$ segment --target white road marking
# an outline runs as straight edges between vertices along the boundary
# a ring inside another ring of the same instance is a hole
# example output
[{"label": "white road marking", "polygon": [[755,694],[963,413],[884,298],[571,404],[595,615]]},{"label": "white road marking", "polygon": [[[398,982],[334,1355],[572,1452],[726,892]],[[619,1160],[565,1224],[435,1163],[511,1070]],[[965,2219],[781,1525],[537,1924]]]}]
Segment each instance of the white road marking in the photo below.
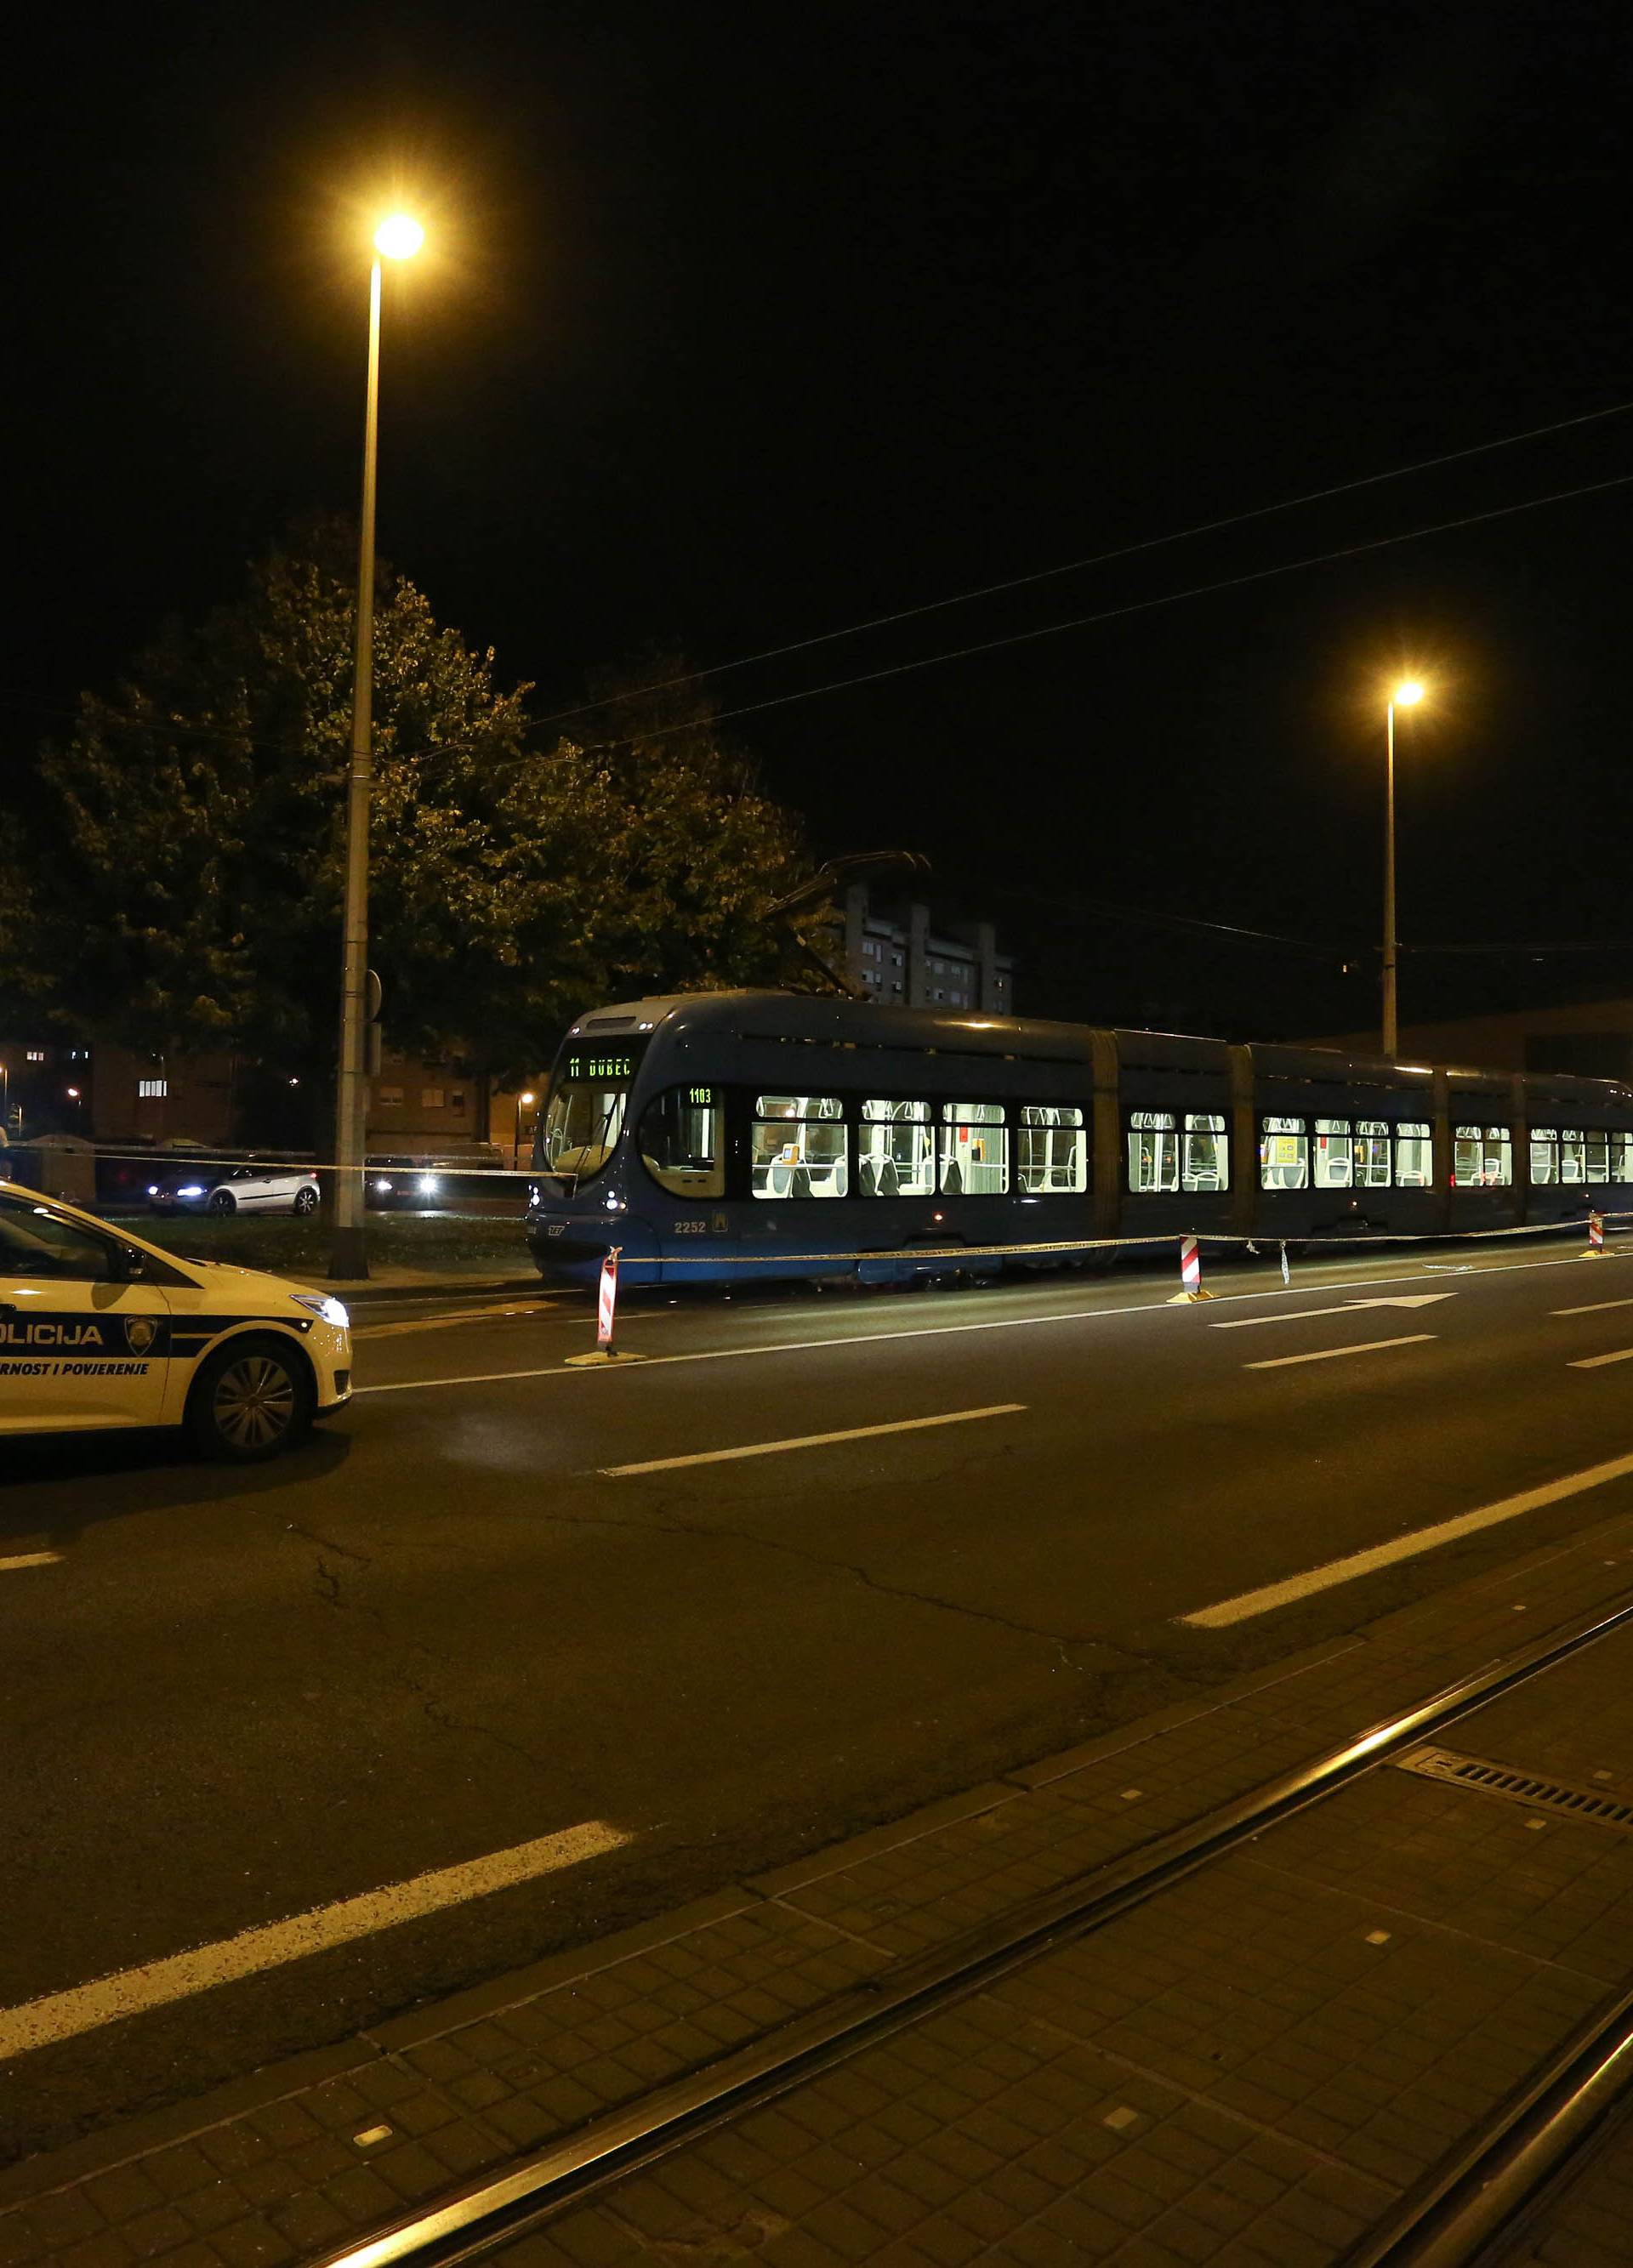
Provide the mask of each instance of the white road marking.
[{"label": "white road marking", "polygon": [[1332,1359],[1432,1340],[1437,1334],[1421,1333],[1406,1335],[1388,1339],[1314,1351],[1280,1358],[1262,1359],[1243,1365],[1247,1370],[1260,1370]]},{"label": "white road marking", "polygon": [[547,1300],[525,1303],[494,1306],[484,1308],[452,1312],[432,1317],[353,1326],[351,1333],[354,1340],[422,1332],[460,1324],[552,1313],[561,1303]]},{"label": "white road marking", "polygon": [[1382,1544],[1321,1565],[1294,1576],[1177,1618],[1183,1624],[1210,1629],[1227,1627],[1472,1534],[1633,1475],[1633,1455],[1625,1455],[1581,1470],[1554,1482],[1400,1536]]},{"label": "white road marking", "polygon": [[60,1564],[63,1554],[53,1550],[40,1551],[0,1557],[0,1572],[51,1565]]},{"label": "white road marking", "polygon": [[[648,1355],[641,1366],[646,1371],[677,1364],[727,1360],[943,1336],[1115,1318],[1133,1314],[1186,1314],[1165,1296],[1156,1300],[1031,1316],[996,1318],[965,1323],[845,1335],[815,1340]],[[529,1381],[548,1377],[603,1377],[622,1375],[617,1364],[573,1371],[559,1363],[526,1369],[354,1385],[351,1400],[371,1395],[445,1388]],[[1421,1281],[1433,1270],[1427,1266],[1396,1277],[1371,1277],[1319,1286],[1263,1287],[1255,1290],[1214,1295],[1221,1304],[1310,1295],[1312,1290],[1364,1289],[1368,1284]],[[1467,1266],[1467,1271],[1478,1275],[1518,1272],[1577,1264],[1580,1256],[1570,1255],[1556,1259]]]},{"label": "white road marking", "polygon": [[1294,1311],[1289,1313],[1211,1322],[1210,1329],[1238,1329],[1342,1314],[1371,1308],[1415,1309],[1458,1295],[1448,1291],[1427,1293],[1351,1300],[1319,1309]]},{"label": "white road marking", "polygon": [[606,1476],[624,1476],[747,1458],[880,1436],[944,1426],[1023,1411],[1027,1405],[1010,1403],[859,1427],[599,1469]]},{"label": "white road marking", "polygon": [[1622,1299],[1598,1302],[1556,1310],[1549,1311],[1551,1315],[1560,1317],[1598,1313],[1633,1306],[1633,1299]]},{"label": "white road marking", "polygon": [[1581,1359],[1569,1363],[1567,1366],[1591,1369],[1633,1359],[1633,1348],[1604,1353],[1592,1358]]},{"label": "white road marking", "polygon": [[562,1869],[623,1845],[633,1838],[601,1821],[590,1821],[489,1856],[403,1881],[281,1921],[255,1926],[220,1941],[119,1972],[0,2012],[0,2059],[18,2055],[432,1913]]}]

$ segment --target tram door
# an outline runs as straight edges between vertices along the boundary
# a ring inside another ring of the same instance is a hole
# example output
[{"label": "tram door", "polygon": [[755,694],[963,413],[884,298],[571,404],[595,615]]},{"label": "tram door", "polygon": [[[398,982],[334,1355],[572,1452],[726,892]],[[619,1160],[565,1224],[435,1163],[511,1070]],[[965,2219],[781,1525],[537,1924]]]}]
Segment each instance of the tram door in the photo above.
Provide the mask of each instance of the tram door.
[{"label": "tram door", "polygon": [[665,1196],[651,1207],[658,1229],[657,1248],[666,1281],[698,1282],[717,1275],[735,1248],[723,1202],[726,1182],[724,1091],[713,1085],[686,1084],[669,1086],[653,1098],[642,1112],[637,1137],[642,1164]]}]

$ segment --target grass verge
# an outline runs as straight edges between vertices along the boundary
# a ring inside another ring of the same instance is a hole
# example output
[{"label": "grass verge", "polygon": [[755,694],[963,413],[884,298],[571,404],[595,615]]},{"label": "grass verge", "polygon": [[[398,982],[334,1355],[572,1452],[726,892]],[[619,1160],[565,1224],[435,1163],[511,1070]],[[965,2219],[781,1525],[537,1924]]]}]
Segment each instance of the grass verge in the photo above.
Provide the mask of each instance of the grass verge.
[{"label": "grass verge", "polygon": [[[273,1273],[321,1278],[328,1268],[329,1231],[321,1218],[171,1217],[132,1212],[122,1218],[135,1233],[180,1257],[267,1270]],[[373,1216],[367,1219],[367,1243],[371,1263],[462,1276],[476,1274],[526,1278],[534,1272],[520,1219],[491,1216]]]}]

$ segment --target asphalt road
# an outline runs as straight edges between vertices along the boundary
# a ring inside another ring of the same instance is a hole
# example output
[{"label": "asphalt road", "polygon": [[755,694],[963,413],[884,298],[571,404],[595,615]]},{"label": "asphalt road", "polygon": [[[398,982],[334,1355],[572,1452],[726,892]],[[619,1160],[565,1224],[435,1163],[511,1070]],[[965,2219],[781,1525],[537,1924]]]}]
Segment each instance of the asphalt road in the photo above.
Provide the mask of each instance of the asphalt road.
[{"label": "asphalt road", "polygon": [[[358,1310],[358,1397],[302,1452],[245,1478],[190,1462],[165,1438],[8,1444],[0,1493],[0,1689],[8,1749],[0,1870],[0,2043],[18,2009],[29,2043],[0,2066],[0,2131],[20,2154],[133,2107],[159,2102],[687,1898],[1225,1679],[1624,1506],[1633,1488],[1633,1266],[1578,1264],[1569,1244],[1371,1257],[1220,1278],[1211,1304],[1169,1306],[1171,1278],[1046,1278],[959,1292],[813,1293],[629,1302],[621,1336],[639,1363],[569,1367],[591,1340],[584,1300],[451,1299]],[[1309,1572],[1617,1458],[1629,1471],[1362,1572]],[[316,1950],[247,1974],[244,1933],[314,1911]],[[92,1980],[135,1970],[141,2014],[68,1997]],[[488,1859],[488,1870],[380,1908],[348,1901]],[[214,1986],[177,1997],[156,1964],[197,1948]],[[1297,1578],[1299,1596],[1251,1597]],[[1185,1621],[1230,1601],[1228,1621]]]}]

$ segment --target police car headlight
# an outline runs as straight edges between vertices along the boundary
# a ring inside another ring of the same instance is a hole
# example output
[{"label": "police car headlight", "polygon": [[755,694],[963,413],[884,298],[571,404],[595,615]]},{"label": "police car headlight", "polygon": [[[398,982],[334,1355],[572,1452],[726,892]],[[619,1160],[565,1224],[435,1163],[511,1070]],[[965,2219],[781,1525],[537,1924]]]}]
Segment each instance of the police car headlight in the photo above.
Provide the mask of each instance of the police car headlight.
[{"label": "police car headlight", "polygon": [[418,1194],[426,1195],[435,1193],[440,1185],[438,1176],[425,1174],[419,1177],[417,1184]]},{"label": "police car headlight", "polygon": [[391,1192],[393,1185],[388,1179],[377,1179],[374,1183],[374,1187],[377,1193],[384,1194]]},{"label": "police car headlight", "polygon": [[179,1188],[175,1194],[180,1197],[189,1198],[201,1197],[205,1194],[203,1185],[189,1184]]},{"label": "police car headlight", "polygon": [[331,1326],[342,1329],[349,1329],[349,1314],[344,1305],[329,1294],[291,1294],[292,1303],[318,1316]]}]

